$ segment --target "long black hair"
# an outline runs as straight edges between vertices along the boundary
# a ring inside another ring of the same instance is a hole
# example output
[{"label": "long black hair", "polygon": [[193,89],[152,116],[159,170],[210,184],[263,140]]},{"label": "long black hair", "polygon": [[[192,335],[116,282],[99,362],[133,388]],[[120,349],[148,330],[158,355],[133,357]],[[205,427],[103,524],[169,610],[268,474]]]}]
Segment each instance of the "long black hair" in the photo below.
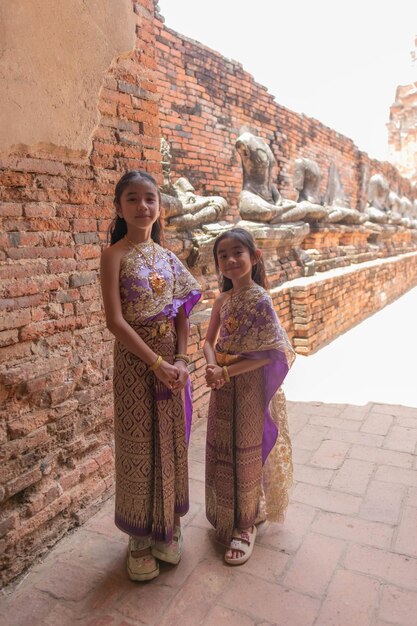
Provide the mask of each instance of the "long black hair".
[{"label": "long black hair", "polygon": [[[132,170],[125,173],[118,181],[115,188],[114,204],[117,209],[120,205],[120,201],[122,194],[125,189],[132,181],[139,182],[143,181],[151,183],[154,186],[158,196],[160,208],[161,208],[161,196],[156,181],[151,175],[144,171],[140,170]],[[121,239],[127,234],[127,226],[123,217],[117,215],[110,225],[108,235],[111,246]],[[160,217],[152,224],[151,237],[154,242],[161,244],[163,236],[163,231]]]},{"label": "long black hair", "polygon": [[[235,227],[223,233],[216,238],[213,249],[214,258],[216,270],[220,278],[220,291],[225,292],[230,290],[234,287],[232,281],[227,277],[220,275],[217,252],[220,242],[228,238],[234,239],[240,243],[249,250],[250,255],[252,259],[256,258],[257,252],[257,248],[256,243],[251,233],[244,229],[239,227]],[[264,262],[261,256],[252,267],[252,280],[267,290],[268,284],[266,276]]]}]

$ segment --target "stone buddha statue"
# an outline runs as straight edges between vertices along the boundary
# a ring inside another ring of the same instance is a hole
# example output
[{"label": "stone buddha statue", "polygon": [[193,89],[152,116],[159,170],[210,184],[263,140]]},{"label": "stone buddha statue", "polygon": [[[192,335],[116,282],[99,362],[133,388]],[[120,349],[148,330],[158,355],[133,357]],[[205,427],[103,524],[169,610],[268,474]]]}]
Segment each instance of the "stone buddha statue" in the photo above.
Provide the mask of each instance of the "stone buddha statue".
[{"label": "stone buddha statue", "polygon": [[387,202],[388,202],[389,187],[385,178],[380,174],[374,174],[369,181],[367,194],[368,204],[365,209],[365,213],[369,221],[379,224],[386,224],[390,221],[387,214],[388,210]]},{"label": "stone buddha statue", "polygon": [[314,161],[304,157],[296,159],[294,165],[294,186],[299,193],[297,203],[297,207],[304,209],[306,212],[304,219],[307,221],[327,221],[328,213],[325,208],[321,205],[320,200],[319,187],[322,176],[318,164]]},{"label": "stone buddha statue", "polygon": [[196,193],[194,188],[187,178],[181,177],[173,184],[171,180],[171,155],[168,142],[162,138],[161,143],[162,162],[164,179],[164,184],[161,190],[162,204],[165,210],[165,216],[168,221],[168,226],[174,226],[179,230],[193,230],[201,227],[207,224],[219,221],[224,215],[228,208],[227,200],[219,196],[201,196]]},{"label": "stone buddha statue", "polygon": [[410,201],[404,197],[405,201],[404,205],[402,200],[397,193],[390,189],[388,196],[387,203],[388,211],[388,215],[390,223],[400,224],[406,227],[410,227],[411,225],[409,214],[412,206]]},{"label": "stone buddha statue", "polygon": [[402,217],[407,223],[406,225],[410,228],[417,228],[417,201],[414,199],[414,203],[405,196],[402,196],[399,200],[399,206],[400,204],[399,212],[401,213]]},{"label": "stone buddha statue", "polygon": [[401,199],[395,191],[391,190],[390,189],[387,200],[387,205],[389,209],[389,210],[393,211],[397,213],[401,213],[402,211],[402,204]]},{"label": "stone buddha statue", "polygon": [[327,221],[331,223],[340,223],[348,225],[362,224],[367,219],[365,214],[355,209],[350,208],[343,189],[339,174],[334,163],[332,162],[329,169],[327,189],[324,200],[324,204],[329,212]]},{"label": "stone buddha statue", "polygon": [[173,186],[176,192],[176,196],[180,201],[183,208],[183,213],[170,219],[169,224],[176,227],[181,230],[190,230],[198,228],[206,224],[219,221],[225,214],[228,208],[228,204],[226,200],[219,196],[201,196],[196,193],[194,187],[185,177],[180,177]]},{"label": "stone buddha statue", "polygon": [[292,222],[304,219],[306,212],[302,207],[298,207],[295,202],[283,199],[273,181],[273,172],[277,164],[274,156],[268,144],[261,138],[256,136],[249,132],[245,132],[237,138],[235,145],[241,158],[243,173],[243,185],[239,200],[239,211],[243,220],[273,224]]},{"label": "stone buddha statue", "polygon": [[417,224],[417,200],[416,198],[413,202],[412,217],[414,222],[415,221]]},{"label": "stone buddha statue", "polygon": [[183,210],[182,203],[177,197],[176,192],[171,179],[171,165],[172,157],[169,144],[164,138],[161,138],[160,148],[161,154],[161,160],[163,179],[163,184],[160,189],[161,195],[161,203],[164,210],[164,217],[168,220],[174,216],[182,214]]}]

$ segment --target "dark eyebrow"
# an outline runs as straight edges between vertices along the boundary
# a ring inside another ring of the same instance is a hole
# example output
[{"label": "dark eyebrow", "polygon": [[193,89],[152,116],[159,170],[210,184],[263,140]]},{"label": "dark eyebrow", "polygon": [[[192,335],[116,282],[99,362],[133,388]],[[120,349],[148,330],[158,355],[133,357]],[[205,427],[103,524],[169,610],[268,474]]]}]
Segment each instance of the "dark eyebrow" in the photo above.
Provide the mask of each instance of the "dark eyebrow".
[{"label": "dark eyebrow", "polygon": [[[234,245],[232,248],[233,251],[236,250],[243,248],[243,244],[237,243],[239,244]],[[219,248],[218,252],[222,252],[225,250],[219,246]]]},{"label": "dark eyebrow", "polygon": [[[139,193],[135,191],[129,191],[131,192],[127,192],[126,197],[133,197],[137,195]],[[147,191],[145,195],[148,196],[157,197],[157,195],[155,192],[151,191]]]}]

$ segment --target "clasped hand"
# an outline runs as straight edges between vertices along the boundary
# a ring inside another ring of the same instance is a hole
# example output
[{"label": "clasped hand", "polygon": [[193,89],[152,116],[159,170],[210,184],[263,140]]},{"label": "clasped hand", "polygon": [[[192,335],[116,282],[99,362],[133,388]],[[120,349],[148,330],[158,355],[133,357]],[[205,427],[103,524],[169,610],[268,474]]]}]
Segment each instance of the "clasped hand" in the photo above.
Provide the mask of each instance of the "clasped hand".
[{"label": "clasped hand", "polygon": [[161,365],[154,372],[158,379],[166,385],[171,391],[176,392],[183,389],[188,379],[188,370],[186,364],[180,361],[178,361],[174,366],[165,361],[162,361]]},{"label": "clasped hand", "polygon": [[224,380],[222,367],[221,367],[216,364],[208,364],[206,367],[206,373],[205,377],[207,386],[213,389],[219,389],[225,384],[225,380]]}]

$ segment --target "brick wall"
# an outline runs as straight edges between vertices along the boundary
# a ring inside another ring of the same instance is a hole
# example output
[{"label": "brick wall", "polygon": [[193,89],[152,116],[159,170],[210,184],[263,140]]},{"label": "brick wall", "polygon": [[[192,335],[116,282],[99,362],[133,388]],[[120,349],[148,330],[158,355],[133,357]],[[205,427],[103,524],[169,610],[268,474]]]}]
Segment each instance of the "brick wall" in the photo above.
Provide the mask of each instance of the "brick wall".
[{"label": "brick wall", "polygon": [[370,159],[367,154],[359,150],[350,139],[325,126],[316,120],[293,112],[278,104],[265,87],[255,82],[254,78],[237,62],[229,60],[201,44],[178,34],[159,21],[157,25],[157,80],[161,95],[160,111],[161,133],[171,143],[173,179],[186,175],[199,192],[224,195],[235,208],[242,183],[240,158],[233,146],[244,125],[267,141],[275,155],[279,168],[277,183],[283,196],[295,200],[296,194],[292,184],[294,160],[301,155],[318,161],[322,174],[321,193],[325,193],[330,162],[335,162],[351,206],[359,208],[364,204],[367,181],[372,174],[379,172],[384,174],[395,190],[412,197],[409,182],[401,178],[394,166]]},{"label": "brick wall", "polygon": [[0,492],[0,547],[3,581],[9,581],[69,528],[84,521],[112,491],[113,479],[111,375],[112,367],[112,339],[104,324],[98,273],[100,253],[113,212],[112,202],[115,183],[125,169],[144,168],[162,180],[160,163],[157,89],[152,77],[155,66],[154,49],[153,4],[151,0],[132,1],[137,23],[137,44],[134,52],[115,61],[104,76],[98,105],[100,121],[92,136],[92,148],[90,156],[52,157],[46,149],[12,153],[0,158],[1,262],[0,398],[2,402]]},{"label": "brick wall", "polygon": [[[411,252],[394,258],[374,260],[354,266],[332,270],[321,275],[298,279],[285,286],[285,291],[289,290],[291,313],[291,324],[289,330],[296,351],[303,354],[311,354],[408,291],[417,285],[417,252]],[[277,289],[277,298],[281,291]]]},{"label": "brick wall", "polygon": [[[412,252],[393,258],[379,259],[344,268],[339,268],[310,277],[293,279],[270,291],[274,305],[280,320],[287,332],[297,353],[307,355],[313,353],[402,295],[417,285],[417,252]],[[209,322],[209,310],[193,316],[193,330],[190,343],[190,350],[193,355],[192,374],[194,390],[194,405],[195,417],[206,417],[209,393],[204,380],[205,361],[203,357],[202,342]]]}]

